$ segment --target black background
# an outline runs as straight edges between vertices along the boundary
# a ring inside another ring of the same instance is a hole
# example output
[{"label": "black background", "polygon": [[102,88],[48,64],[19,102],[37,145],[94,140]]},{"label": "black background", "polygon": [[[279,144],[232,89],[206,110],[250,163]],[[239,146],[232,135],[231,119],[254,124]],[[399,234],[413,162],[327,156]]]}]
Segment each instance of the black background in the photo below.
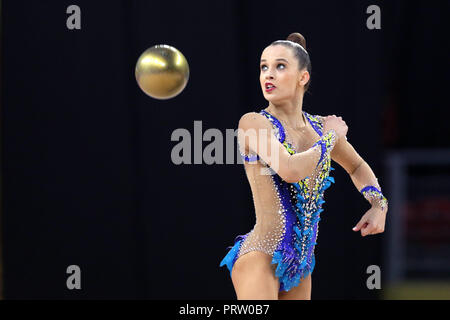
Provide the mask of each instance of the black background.
[{"label": "black background", "polygon": [[[4,297],[8,299],[48,298],[77,299],[222,299],[235,297],[228,270],[218,265],[236,235],[248,232],[254,223],[252,198],[242,164],[208,164],[174,165],[171,160],[171,133],[178,128],[187,128],[193,135],[194,121],[202,121],[202,128],[235,129],[241,114],[267,107],[259,83],[259,59],[264,48],[274,40],[283,39],[293,31],[305,35],[312,62],[311,87],[304,99],[303,109],[312,114],[341,115],[349,126],[348,139],[373,170],[383,188],[385,184],[382,158],[387,152],[404,148],[449,147],[448,104],[448,87],[449,82],[447,24],[449,1],[227,1],[38,1],[2,0],[2,90],[1,94],[2,178],[2,229]],[[387,233],[363,238],[351,230],[369,206],[341,167],[333,162],[335,183],[326,193],[316,252],[316,267],[313,274],[312,299],[376,299],[379,292],[367,290],[366,267],[373,264],[382,265],[383,239]],[[190,68],[190,80],[184,91],[173,100],[156,100],[145,95],[137,86],[134,76],[135,62],[144,50],[156,44],[170,44],[186,55]],[[66,289],[66,268],[73,264],[80,266],[82,274],[82,290]],[[81,30],[68,30],[66,9],[71,3],[81,7]],[[376,3],[381,9],[381,30],[368,30],[366,7]]]}]

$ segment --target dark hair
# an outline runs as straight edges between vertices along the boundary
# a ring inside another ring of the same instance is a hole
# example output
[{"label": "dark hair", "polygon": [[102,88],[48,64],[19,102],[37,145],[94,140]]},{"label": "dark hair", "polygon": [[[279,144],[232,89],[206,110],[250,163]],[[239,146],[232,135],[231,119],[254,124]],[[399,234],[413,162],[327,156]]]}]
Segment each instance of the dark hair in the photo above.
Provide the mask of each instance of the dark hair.
[{"label": "dark hair", "polygon": [[[283,45],[291,48],[294,50],[294,54],[298,61],[299,69],[300,70],[306,69],[311,76],[311,63],[309,55],[306,51],[306,41],[303,35],[297,32],[291,34],[285,39],[290,41],[279,40],[273,42],[269,45]],[[308,90],[311,80],[310,78],[309,80],[305,85],[305,92]],[[305,50],[289,42],[289,41],[295,42],[304,48]]]}]

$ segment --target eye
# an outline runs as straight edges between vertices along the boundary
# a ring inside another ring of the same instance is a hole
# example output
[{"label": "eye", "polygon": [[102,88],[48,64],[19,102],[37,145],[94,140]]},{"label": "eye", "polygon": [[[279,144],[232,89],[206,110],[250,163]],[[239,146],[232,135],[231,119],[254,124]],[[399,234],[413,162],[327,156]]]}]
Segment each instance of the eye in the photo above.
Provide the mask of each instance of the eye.
[{"label": "eye", "polygon": [[[282,66],[284,67],[281,69],[285,69],[285,65],[283,63],[279,63],[277,66],[277,67]],[[261,65],[261,70],[264,70],[264,67],[266,67],[266,65]]]}]

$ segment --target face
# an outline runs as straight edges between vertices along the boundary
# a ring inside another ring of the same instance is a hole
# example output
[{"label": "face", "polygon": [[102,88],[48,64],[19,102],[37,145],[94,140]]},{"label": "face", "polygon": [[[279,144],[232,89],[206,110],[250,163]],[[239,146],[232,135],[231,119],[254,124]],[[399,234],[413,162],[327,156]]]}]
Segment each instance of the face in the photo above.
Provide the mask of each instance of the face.
[{"label": "face", "polygon": [[[266,47],[261,56],[260,69],[260,83],[265,99],[271,102],[276,102],[294,99],[299,92],[304,90],[304,86],[307,82],[309,78],[309,74],[306,70],[298,71],[298,62],[294,55],[293,50],[281,45],[274,45]],[[275,87],[269,88],[265,85],[269,82],[272,83]]]}]

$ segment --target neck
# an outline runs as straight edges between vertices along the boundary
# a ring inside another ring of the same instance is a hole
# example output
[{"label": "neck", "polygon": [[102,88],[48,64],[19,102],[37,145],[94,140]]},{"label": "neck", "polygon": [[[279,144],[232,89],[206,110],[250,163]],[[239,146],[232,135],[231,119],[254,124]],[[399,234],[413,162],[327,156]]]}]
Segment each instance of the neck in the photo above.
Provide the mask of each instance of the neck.
[{"label": "neck", "polygon": [[306,125],[303,116],[302,103],[303,99],[301,98],[296,100],[295,102],[293,101],[279,103],[275,103],[269,102],[269,107],[268,105],[267,110],[279,119],[287,123],[294,128],[300,128]]}]

